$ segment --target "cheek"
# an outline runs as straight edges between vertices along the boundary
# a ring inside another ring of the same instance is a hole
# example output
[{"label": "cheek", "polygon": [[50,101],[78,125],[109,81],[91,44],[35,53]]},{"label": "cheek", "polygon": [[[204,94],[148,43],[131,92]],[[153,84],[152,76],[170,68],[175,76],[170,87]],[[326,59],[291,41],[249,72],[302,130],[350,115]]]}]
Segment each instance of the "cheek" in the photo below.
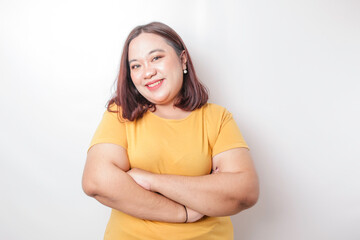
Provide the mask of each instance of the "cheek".
[{"label": "cheek", "polygon": [[131,72],[130,75],[132,82],[133,80],[134,85],[136,85],[140,84],[139,75],[139,73],[137,73]]},{"label": "cheek", "polygon": [[157,66],[159,70],[161,69],[163,71],[167,71],[171,73],[176,73],[181,69],[181,65],[177,58],[175,57],[171,58],[169,58],[162,62]]},{"label": "cheek", "polygon": [[179,62],[175,61],[171,61],[173,62],[169,62],[166,66],[163,67],[169,71],[168,73],[172,75],[173,77],[177,79],[182,76],[182,68]]}]

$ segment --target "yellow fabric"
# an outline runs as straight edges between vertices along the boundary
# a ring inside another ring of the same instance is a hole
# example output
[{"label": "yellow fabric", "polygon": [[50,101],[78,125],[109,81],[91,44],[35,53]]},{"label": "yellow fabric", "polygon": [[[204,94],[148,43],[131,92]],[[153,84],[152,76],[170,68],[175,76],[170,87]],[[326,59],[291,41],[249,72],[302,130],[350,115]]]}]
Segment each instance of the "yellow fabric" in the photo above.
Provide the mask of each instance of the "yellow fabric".
[{"label": "yellow fabric", "polygon": [[[164,119],[148,111],[141,119],[133,121],[119,121],[116,113],[105,112],[102,120],[91,142],[90,147],[98,143],[112,143],[117,144],[127,149],[130,166],[143,169],[157,174],[172,174],[194,176],[210,174],[212,166],[212,157],[219,153],[233,148],[242,147],[248,148],[231,114],[223,107],[213,104],[208,104],[192,112],[186,118],[179,120]],[[163,239],[171,240],[204,239],[228,240],[233,239],[233,228],[229,217],[206,217],[195,223],[167,223],[143,220],[128,215],[113,209],[106,231],[104,239],[108,240]]]}]

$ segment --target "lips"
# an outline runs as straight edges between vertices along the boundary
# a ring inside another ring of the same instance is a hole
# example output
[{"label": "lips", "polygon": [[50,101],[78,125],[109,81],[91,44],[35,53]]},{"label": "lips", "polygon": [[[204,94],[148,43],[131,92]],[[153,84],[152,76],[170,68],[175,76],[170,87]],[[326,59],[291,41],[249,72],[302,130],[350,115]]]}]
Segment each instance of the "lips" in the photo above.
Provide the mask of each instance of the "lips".
[{"label": "lips", "polygon": [[146,87],[151,90],[154,90],[160,87],[161,86],[164,79],[158,79],[153,81],[152,81],[146,84]]}]

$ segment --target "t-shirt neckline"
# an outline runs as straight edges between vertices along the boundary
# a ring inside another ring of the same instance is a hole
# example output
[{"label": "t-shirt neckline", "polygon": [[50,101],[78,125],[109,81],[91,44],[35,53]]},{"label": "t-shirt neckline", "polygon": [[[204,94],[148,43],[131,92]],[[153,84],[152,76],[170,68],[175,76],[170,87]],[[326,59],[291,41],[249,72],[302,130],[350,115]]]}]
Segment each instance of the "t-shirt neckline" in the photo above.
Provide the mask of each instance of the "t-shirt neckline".
[{"label": "t-shirt neckline", "polygon": [[191,111],[189,115],[183,118],[179,119],[169,119],[161,117],[157,115],[149,110],[148,111],[148,112],[150,115],[163,121],[170,122],[181,122],[185,121],[190,118],[191,118],[191,116],[195,114],[193,113],[199,109],[194,109],[196,110]]}]

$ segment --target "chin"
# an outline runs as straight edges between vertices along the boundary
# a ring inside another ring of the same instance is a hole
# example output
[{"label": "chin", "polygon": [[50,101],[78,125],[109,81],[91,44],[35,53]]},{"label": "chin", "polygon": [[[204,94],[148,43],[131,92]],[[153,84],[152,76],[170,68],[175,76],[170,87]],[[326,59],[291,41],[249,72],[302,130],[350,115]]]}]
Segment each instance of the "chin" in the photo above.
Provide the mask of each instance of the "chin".
[{"label": "chin", "polygon": [[165,97],[160,97],[156,98],[148,99],[150,102],[156,105],[164,105],[172,101],[167,100],[170,98],[167,96],[163,96]]}]

